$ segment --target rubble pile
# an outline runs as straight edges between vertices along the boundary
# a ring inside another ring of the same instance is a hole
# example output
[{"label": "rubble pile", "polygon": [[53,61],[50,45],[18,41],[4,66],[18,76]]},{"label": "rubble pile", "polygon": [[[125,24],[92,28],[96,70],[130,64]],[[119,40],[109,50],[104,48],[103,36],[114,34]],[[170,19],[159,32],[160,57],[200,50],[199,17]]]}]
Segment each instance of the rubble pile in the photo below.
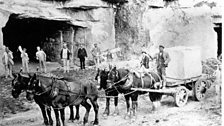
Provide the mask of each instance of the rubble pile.
[{"label": "rubble pile", "polygon": [[217,66],[220,62],[216,59],[214,58],[210,58],[204,61],[202,61],[202,73],[207,74],[213,74],[216,69],[217,69]]}]

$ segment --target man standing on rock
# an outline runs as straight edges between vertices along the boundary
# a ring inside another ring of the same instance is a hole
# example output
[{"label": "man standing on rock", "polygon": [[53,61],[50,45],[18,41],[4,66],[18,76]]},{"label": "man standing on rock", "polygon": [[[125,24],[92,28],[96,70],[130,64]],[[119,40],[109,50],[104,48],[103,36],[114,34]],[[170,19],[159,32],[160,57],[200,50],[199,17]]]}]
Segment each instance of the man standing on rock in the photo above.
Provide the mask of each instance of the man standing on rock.
[{"label": "man standing on rock", "polygon": [[68,72],[69,74],[69,67],[70,53],[69,49],[67,48],[67,44],[65,43],[64,42],[63,47],[61,51],[61,58],[63,63],[64,73]]},{"label": "man standing on rock", "polygon": [[81,44],[79,49],[78,50],[78,57],[80,60],[80,65],[81,69],[85,69],[85,57],[87,57],[87,53],[83,45]]},{"label": "man standing on rock", "polygon": [[46,56],[45,52],[41,49],[40,48],[38,45],[36,55],[36,59],[40,61],[39,62],[41,72],[47,73],[46,72]]},{"label": "man standing on rock", "polygon": [[98,67],[98,66],[100,62],[99,59],[100,61],[100,56],[101,52],[99,48],[95,42],[94,47],[91,51],[95,65]]},{"label": "man standing on rock", "polygon": [[163,81],[162,83],[162,87],[165,88],[166,84],[166,67],[168,67],[168,64],[170,61],[171,60],[169,54],[166,52],[164,50],[165,47],[162,45],[160,45],[159,48],[159,53],[157,53],[155,54],[154,59],[156,59],[157,71],[160,76],[161,77]]}]

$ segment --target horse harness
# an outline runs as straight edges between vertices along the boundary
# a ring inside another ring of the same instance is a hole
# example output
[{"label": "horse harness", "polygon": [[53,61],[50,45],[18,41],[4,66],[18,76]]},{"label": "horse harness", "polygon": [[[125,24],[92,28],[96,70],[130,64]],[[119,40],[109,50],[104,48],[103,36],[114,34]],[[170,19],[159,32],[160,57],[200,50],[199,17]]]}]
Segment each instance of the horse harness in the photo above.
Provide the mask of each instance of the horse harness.
[{"label": "horse harness", "polygon": [[[58,87],[54,84],[57,83],[57,79],[52,77],[52,84],[46,87],[47,88],[49,88],[45,91],[40,93],[35,93],[34,95],[40,96],[50,91],[51,91],[50,93],[50,97],[54,98],[55,97],[59,95],[65,95],[66,97],[66,101],[68,101],[70,96],[72,95],[70,94],[78,94],[78,96],[76,100],[75,100],[71,103],[65,106],[69,106],[76,102],[82,95],[81,96],[81,91],[78,92],[80,93],[76,93],[71,91],[71,87],[67,84],[65,80],[63,80],[64,84],[66,85],[68,90],[67,91],[59,89],[57,89]],[[60,107],[58,108],[53,108],[56,109],[62,109],[66,107]],[[42,104],[45,105],[47,107],[51,107],[47,104]],[[38,81],[38,85],[41,85],[40,81],[38,79],[39,83]],[[27,91],[27,92],[33,93],[32,91],[28,90]],[[82,84],[81,87],[82,89]]]}]

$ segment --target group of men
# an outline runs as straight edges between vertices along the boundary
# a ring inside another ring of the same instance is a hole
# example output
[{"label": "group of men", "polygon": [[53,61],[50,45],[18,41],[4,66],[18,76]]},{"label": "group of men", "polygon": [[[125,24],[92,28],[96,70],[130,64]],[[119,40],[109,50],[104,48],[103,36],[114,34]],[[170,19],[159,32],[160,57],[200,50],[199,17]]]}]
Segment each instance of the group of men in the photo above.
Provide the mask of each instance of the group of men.
[{"label": "group of men", "polygon": [[[141,67],[140,71],[142,74],[140,75],[142,80],[142,76],[144,76],[144,74],[148,72],[149,66],[149,62],[150,60],[154,60],[154,59],[156,60],[157,72],[161,78],[161,79],[163,82],[161,86],[164,88],[166,85],[166,67],[168,67],[168,64],[170,61],[171,60],[169,54],[166,52],[164,50],[165,47],[162,45],[160,45],[159,48],[159,52],[155,54],[156,55],[152,57],[149,55],[147,53],[144,49],[142,52],[142,58],[140,64],[141,62]],[[142,82],[143,84],[143,81]]]},{"label": "group of men", "polygon": [[[13,78],[12,74],[14,62],[13,59],[13,52],[9,50],[9,48],[5,46],[5,50],[3,54],[2,60],[5,70],[5,78],[9,78],[7,77]],[[28,50],[25,48],[21,49],[23,48],[20,46],[18,48],[19,52],[20,50],[21,56],[20,54],[22,61],[22,71],[25,72],[29,72],[29,65],[28,67],[29,61],[29,57],[26,51]],[[46,55],[44,51],[38,46],[37,49],[36,55],[36,59],[39,60],[40,67],[41,71],[46,73]]]},{"label": "group of men", "polygon": [[[63,44],[63,49],[61,51],[61,57],[63,64],[64,69],[64,73],[69,72],[69,64],[71,52],[70,51],[67,47],[66,43]],[[79,47],[77,56],[80,60],[80,67],[81,69],[85,69],[85,60],[88,55],[87,56],[87,52],[84,46],[84,44],[80,44],[80,47]],[[99,62],[99,57],[101,53],[100,49],[96,43],[95,42],[94,47],[91,51],[93,58],[93,62],[94,60],[95,65],[98,65],[100,61]]]}]

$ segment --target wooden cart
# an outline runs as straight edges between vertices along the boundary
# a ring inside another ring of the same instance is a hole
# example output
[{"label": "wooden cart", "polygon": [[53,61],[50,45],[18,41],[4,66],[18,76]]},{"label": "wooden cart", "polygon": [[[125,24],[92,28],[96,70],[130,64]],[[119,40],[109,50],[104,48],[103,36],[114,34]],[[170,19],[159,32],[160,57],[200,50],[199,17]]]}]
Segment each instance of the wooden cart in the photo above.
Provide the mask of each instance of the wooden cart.
[{"label": "wooden cart", "polygon": [[174,97],[176,106],[180,107],[185,105],[187,102],[189,95],[192,94],[192,95],[196,101],[200,101],[204,99],[208,88],[210,87],[213,80],[214,80],[214,76],[205,74],[202,75],[185,79],[179,79],[167,77],[167,81],[166,88],[164,89],[157,89],[159,90],[154,89],[150,89],[134,88],[130,88],[133,90],[150,92],[151,93],[157,93],[163,95],[170,95]]}]

